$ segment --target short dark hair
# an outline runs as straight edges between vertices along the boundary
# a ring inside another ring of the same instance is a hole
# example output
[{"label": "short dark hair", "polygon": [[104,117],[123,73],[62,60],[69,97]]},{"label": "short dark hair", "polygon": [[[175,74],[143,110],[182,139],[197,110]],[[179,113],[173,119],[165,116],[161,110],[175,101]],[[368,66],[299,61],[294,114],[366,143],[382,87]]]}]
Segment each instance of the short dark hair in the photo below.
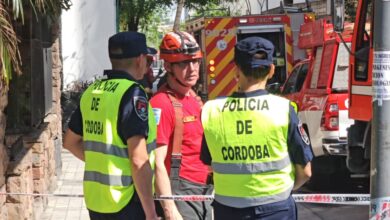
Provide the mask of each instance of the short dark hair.
[{"label": "short dark hair", "polygon": [[273,63],[273,58],[274,48],[273,44],[269,40],[255,36],[251,36],[243,39],[237,42],[235,46],[234,57],[234,61],[241,70],[245,76],[250,77],[257,79],[264,79],[268,74],[270,70]]},{"label": "short dark hair", "polygon": [[[234,56],[234,61],[237,66],[243,73],[246,77],[252,77],[255,79],[264,79],[268,74],[271,68],[270,66],[261,66],[253,68],[253,67],[242,59],[238,59],[238,56]],[[253,57],[255,57],[258,59],[262,59],[266,54],[263,53],[263,52],[259,52],[253,55]]]},{"label": "short dark hair", "polygon": [[240,64],[237,64],[238,68],[240,68],[243,73],[246,77],[251,77],[255,79],[265,79],[265,78],[268,74],[270,71],[271,67],[267,66],[262,66],[257,68],[253,68],[246,66],[240,66]]}]

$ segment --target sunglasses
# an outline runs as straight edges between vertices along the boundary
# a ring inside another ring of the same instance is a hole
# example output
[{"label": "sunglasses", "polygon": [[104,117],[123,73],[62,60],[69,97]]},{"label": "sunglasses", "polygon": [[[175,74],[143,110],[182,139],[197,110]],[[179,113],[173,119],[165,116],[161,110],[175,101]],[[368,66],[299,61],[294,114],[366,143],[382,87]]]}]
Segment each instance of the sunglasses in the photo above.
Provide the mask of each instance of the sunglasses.
[{"label": "sunglasses", "polygon": [[192,60],[187,60],[179,62],[175,62],[171,64],[173,65],[177,65],[181,68],[183,68],[187,67],[190,63],[194,65],[195,64],[200,64],[201,60],[202,59],[190,59]]}]

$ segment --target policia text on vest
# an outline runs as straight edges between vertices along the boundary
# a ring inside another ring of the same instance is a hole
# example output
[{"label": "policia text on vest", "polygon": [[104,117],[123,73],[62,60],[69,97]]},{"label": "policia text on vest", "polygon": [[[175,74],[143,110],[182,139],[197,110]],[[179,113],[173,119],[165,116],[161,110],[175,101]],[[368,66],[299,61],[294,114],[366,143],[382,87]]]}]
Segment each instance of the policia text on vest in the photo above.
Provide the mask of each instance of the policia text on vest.
[{"label": "policia text on vest", "polygon": [[254,160],[265,158],[270,158],[269,150],[268,149],[267,145],[262,146],[258,145],[254,146],[251,145],[247,146],[229,146],[227,147],[223,146],[221,150],[222,152],[223,158],[225,161],[228,160],[245,160],[249,159]]},{"label": "policia text on vest", "polygon": [[[224,160],[245,160],[249,159],[252,160],[256,160],[264,158],[270,158],[269,150],[267,145],[253,145],[245,146],[223,146],[221,149],[222,155]],[[254,98],[247,99],[235,99],[227,100],[222,109],[222,112],[227,111],[233,112],[236,111],[248,111],[269,110],[269,106],[267,100],[256,99]],[[236,123],[236,135],[247,134],[252,134],[252,120],[237,120]]]},{"label": "policia text on vest", "polygon": [[[101,135],[103,134],[104,129],[103,125],[104,123],[100,121],[89,120],[85,120],[85,123],[86,127],[85,131],[90,134]],[[119,86],[119,82],[109,81],[98,81],[93,85],[93,89],[96,91],[104,91],[114,93],[118,86]],[[98,111],[99,109],[100,98],[97,98],[93,97],[92,100],[91,107],[91,111]]]},{"label": "policia text on vest", "polygon": [[267,100],[266,99],[264,100],[252,98],[248,98],[242,99],[235,99],[227,100],[222,109],[222,112],[226,111],[224,110],[235,111],[244,111],[251,110],[249,111],[262,110],[269,110],[269,105]]},{"label": "policia text on vest", "polygon": [[[104,128],[103,123],[102,121],[89,120],[85,120],[84,123],[86,127],[85,129],[86,133],[98,135],[102,135],[103,133]],[[92,100],[91,107],[91,111],[98,111],[99,109],[100,98],[97,98],[93,97]]]}]

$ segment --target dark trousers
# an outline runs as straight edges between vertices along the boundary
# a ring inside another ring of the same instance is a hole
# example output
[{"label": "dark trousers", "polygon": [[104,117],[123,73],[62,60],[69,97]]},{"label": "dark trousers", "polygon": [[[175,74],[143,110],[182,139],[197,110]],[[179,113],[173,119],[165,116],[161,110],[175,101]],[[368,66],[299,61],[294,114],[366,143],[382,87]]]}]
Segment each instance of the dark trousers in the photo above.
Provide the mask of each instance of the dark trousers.
[{"label": "dark trousers", "polygon": [[214,209],[214,219],[217,220],[278,220],[297,220],[297,211],[295,202],[291,196],[286,200],[274,203],[252,207],[244,208],[236,208],[230,207],[214,201],[212,205]]},{"label": "dark trousers", "polygon": [[[172,158],[170,179],[171,181],[172,193],[175,195],[211,195],[213,191],[213,185],[210,184],[206,185],[199,184],[188,181],[179,177],[179,173],[180,161],[175,161]],[[177,207],[184,220],[212,220],[212,210],[211,201],[174,201]]]},{"label": "dark trousers", "polygon": [[[131,200],[130,201],[123,209],[116,213],[101,213],[90,210],[87,211],[89,211],[89,215],[91,220],[125,220],[123,219],[130,220],[143,220],[146,218],[145,215],[142,205],[138,196],[136,192],[135,192]],[[100,198],[95,198],[98,199]]]}]

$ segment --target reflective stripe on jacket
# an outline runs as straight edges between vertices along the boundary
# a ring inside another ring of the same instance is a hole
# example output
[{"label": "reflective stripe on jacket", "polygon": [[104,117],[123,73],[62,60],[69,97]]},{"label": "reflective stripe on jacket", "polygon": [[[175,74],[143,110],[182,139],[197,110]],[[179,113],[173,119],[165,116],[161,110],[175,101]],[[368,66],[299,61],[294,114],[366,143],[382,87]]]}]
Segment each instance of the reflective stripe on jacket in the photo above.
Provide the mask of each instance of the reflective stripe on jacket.
[{"label": "reflective stripe on jacket", "polygon": [[202,122],[208,147],[211,155],[214,175],[215,200],[224,205],[238,208],[249,207],[281,201],[287,199],[291,192],[294,182],[294,168],[290,160],[287,145],[287,141],[289,118],[289,100],[273,95],[263,95],[261,96],[243,98],[227,97],[209,101],[204,105],[202,113]]},{"label": "reflective stripe on jacket", "polygon": [[[84,187],[84,195],[87,208],[96,212],[105,213],[114,213],[119,211],[128,204],[133,195],[135,190],[132,177],[131,164],[129,157],[127,143],[124,144],[117,131],[119,110],[121,100],[126,91],[135,83],[126,79],[108,79],[110,80],[97,81],[86,89],[81,98],[80,105],[83,123],[83,135],[85,158]],[[149,105],[148,117],[149,131],[147,141],[147,149],[152,167],[154,170],[154,151],[156,147],[156,125],[152,109]]]}]

